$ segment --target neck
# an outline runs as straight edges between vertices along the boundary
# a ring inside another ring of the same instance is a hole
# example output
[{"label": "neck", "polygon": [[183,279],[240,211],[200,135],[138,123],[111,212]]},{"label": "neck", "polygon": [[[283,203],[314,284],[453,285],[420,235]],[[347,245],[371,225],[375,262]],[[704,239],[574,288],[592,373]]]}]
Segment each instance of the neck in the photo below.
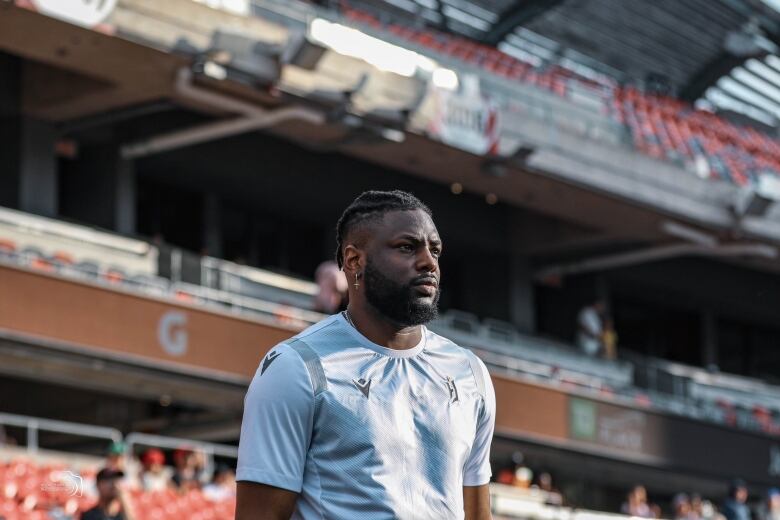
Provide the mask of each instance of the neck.
[{"label": "neck", "polygon": [[405,326],[395,323],[388,319],[377,310],[368,304],[362,305],[349,304],[347,310],[354,326],[360,333],[374,343],[391,349],[404,350],[412,348],[420,343],[422,336],[422,327],[418,325],[412,326]]}]

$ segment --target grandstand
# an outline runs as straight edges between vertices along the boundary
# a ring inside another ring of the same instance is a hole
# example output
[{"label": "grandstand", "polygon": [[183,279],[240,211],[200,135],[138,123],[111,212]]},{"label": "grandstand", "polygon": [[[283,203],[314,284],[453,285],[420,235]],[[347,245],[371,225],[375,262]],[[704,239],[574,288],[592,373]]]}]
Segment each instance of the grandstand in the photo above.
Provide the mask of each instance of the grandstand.
[{"label": "grandstand", "polygon": [[[4,0],[0,10],[0,279],[0,519],[72,518],[95,504],[94,482],[108,443],[125,442],[129,469],[146,448],[162,449],[169,464],[181,448],[205,454],[204,478],[235,459],[245,389],[267,349],[326,316],[314,305],[316,267],[334,254],[333,228],[342,208],[364,189],[411,190],[432,207],[444,239],[442,313],[430,328],[475,351],[491,371],[499,403],[492,461],[496,478],[523,452],[527,466],[552,473],[567,503],[552,503],[546,492],[497,483],[491,488],[495,518],[609,520],[616,517],[629,486],[641,482],[669,516],[671,497],[684,489],[720,503],[730,477],[746,479],[755,498],[775,484],[780,473],[780,143],[777,137],[780,13],[761,0],[631,1],[385,0],[304,2],[296,0],[193,0],[88,2]],[[213,501],[201,489],[144,491],[134,486],[125,497],[136,518],[231,518],[235,500]],[[591,357],[577,347],[578,312],[596,300],[607,301],[619,339],[615,358]],[[56,480],[66,470],[85,480],[75,497]]]}]

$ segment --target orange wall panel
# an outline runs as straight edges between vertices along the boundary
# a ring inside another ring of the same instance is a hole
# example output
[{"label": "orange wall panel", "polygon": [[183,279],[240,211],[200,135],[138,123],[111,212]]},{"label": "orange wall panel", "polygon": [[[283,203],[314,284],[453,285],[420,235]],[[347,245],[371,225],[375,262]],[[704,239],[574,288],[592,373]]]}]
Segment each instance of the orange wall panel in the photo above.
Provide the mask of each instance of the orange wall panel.
[{"label": "orange wall panel", "polygon": [[295,334],[295,330],[258,320],[235,316],[222,312],[205,310],[174,302],[127,293],[123,291],[0,265],[0,327],[13,332],[42,336],[91,348],[194,368],[223,372],[232,375],[251,376],[266,351],[279,342]]},{"label": "orange wall panel", "polygon": [[568,396],[559,391],[519,381],[514,379],[493,374],[492,379],[495,388],[497,405],[496,418],[496,429],[502,433],[523,435],[532,434],[552,439],[565,440],[568,436],[568,415],[567,410]]}]

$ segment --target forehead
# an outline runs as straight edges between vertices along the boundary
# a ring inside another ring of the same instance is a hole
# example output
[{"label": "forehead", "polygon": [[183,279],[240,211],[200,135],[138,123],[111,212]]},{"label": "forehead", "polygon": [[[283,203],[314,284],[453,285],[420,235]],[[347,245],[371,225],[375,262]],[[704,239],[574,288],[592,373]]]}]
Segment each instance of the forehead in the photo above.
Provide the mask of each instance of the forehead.
[{"label": "forehead", "polygon": [[387,238],[398,235],[411,235],[423,238],[438,238],[438,232],[432,219],[424,210],[404,210],[400,211],[393,211],[386,213],[376,226],[375,231],[378,235]]}]

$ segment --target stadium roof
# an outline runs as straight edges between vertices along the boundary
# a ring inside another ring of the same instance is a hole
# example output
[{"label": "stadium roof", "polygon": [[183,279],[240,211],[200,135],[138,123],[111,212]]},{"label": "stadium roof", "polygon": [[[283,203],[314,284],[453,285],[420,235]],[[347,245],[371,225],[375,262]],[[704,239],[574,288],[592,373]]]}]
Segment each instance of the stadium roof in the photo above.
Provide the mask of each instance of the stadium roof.
[{"label": "stadium roof", "polygon": [[349,0],[353,6],[368,10],[381,18],[411,25],[424,25],[494,45],[518,58],[539,65],[554,63],[607,75],[620,81],[650,84],[692,101],[702,98],[711,106],[736,111],[773,125],[780,117],[780,70],[768,56],[780,53],[780,0],[393,0]]}]

